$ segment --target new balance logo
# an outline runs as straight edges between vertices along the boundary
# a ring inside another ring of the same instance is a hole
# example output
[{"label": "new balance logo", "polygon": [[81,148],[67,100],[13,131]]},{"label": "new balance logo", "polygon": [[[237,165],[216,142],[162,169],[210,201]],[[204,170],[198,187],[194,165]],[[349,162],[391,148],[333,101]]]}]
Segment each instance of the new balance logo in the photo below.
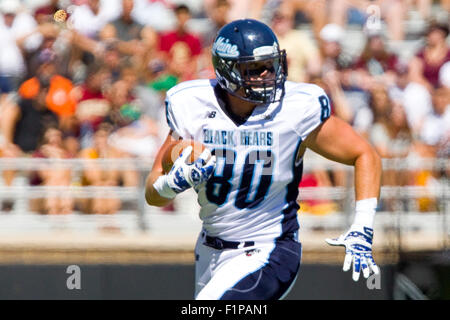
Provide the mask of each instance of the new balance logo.
[{"label": "new balance logo", "polygon": [[215,118],[216,114],[216,111],[213,111],[208,114],[208,118]]}]

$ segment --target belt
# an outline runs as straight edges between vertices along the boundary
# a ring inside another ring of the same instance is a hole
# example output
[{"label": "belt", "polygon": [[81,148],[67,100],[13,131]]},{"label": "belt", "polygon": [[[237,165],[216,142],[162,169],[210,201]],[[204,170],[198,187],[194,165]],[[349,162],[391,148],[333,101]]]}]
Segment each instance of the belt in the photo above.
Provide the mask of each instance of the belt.
[{"label": "belt", "polygon": [[224,240],[217,237],[213,237],[206,235],[204,238],[204,244],[215,249],[221,250],[222,249],[234,249],[243,248],[247,247],[254,246],[254,241],[237,242]]}]

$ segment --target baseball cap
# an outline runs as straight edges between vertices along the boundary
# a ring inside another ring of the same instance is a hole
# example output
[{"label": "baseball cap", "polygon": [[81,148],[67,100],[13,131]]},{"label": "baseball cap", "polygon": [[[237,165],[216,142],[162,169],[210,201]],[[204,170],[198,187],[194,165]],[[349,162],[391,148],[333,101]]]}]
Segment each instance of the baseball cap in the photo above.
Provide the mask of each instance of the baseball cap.
[{"label": "baseball cap", "polygon": [[345,34],[344,29],[340,26],[336,24],[326,24],[321,30],[319,34],[320,38],[324,41],[329,42],[336,42],[340,43],[342,40]]},{"label": "baseball cap", "polygon": [[21,4],[19,0],[1,0],[0,3],[0,12],[4,13],[5,14],[17,14],[21,6]]}]

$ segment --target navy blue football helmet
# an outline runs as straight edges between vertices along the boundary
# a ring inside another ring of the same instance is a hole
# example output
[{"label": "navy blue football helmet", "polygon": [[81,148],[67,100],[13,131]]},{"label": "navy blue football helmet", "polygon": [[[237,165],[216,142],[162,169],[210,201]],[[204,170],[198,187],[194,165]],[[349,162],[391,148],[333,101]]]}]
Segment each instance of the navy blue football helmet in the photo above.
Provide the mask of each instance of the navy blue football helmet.
[{"label": "navy blue football helmet", "polygon": [[251,19],[235,20],[219,30],[212,47],[212,60],[217,80],[221,87],[229,93],[246,101],[261,104],[276,102],[280,100],[284,94],[284,85],[287,75],[286,50],[280,50],[278,41],[272,30],[265,24],[259,21]]}]

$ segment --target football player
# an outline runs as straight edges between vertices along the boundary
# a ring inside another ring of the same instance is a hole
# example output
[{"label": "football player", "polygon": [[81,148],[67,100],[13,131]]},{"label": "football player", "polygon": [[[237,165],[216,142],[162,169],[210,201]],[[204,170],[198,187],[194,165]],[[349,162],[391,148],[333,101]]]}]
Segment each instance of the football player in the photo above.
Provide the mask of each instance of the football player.
[{"label": "football player", "polygon": [[[298,239],[298,187],[302,176],[303,154],[308,148],[331,160],[354,166],[356,204],[354,221],[347,232],[335,239],[327,239],[328,244],[346,247],[343,270],[349,270],[353,263],[353,279],[357,281],[361,271],[366,279],[371,272],[378,273],[379,269],[372,256],[373,223],[380,186],[381,161],[374,148],[355,132],[350,125],[331,115],[329,99],[323,90],[316,85],[286,81],[287,71],[286,52],[280,48],[276,37],[268,26],[256,20],[246,19],[231,22],[220,29],[212,47],[212,56],[216,80],[197,80],[180,83],[167,92],[166,103],[167,121],[171,130],[157,157],[146,183],[146,199],[149,205],[165,206],[179,193],[192,187],[197,191],[203,228],[199,235],[196,247],[195,299],[279,299],[285,296],[295,281],[300,267],[301,245]],[[163,173],[161,159],[165,146],[178,138],[192,139],[206,145],[207,149],[194,163],[188,164],[186,160],[192,151],[192,147],[187,147],[176,161],[168,174]]]}]

